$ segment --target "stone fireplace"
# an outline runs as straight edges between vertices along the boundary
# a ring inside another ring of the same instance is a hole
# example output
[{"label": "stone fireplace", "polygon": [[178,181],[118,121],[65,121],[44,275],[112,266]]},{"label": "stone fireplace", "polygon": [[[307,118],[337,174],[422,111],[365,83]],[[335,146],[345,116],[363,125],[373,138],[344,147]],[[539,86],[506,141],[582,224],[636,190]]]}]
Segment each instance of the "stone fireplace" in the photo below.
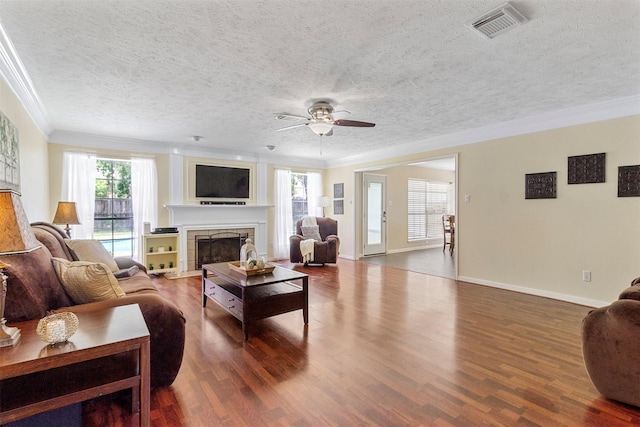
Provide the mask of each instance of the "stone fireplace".
[{"label": "stone fireplace", "polygon": [[[180,261],[180,272],[193,271],[198,271],[196,253],[196,236],[217,236],[223,238],[227,238],[239,235],[245,235],[253,240],[258,256],[267,258],[267,210],[273,206],[265,205],[165,205],[170,213],[170,225],[178,228],[180,235],[179,255]],[[232,260],[239,260],[239,246],[237,252]]]}]

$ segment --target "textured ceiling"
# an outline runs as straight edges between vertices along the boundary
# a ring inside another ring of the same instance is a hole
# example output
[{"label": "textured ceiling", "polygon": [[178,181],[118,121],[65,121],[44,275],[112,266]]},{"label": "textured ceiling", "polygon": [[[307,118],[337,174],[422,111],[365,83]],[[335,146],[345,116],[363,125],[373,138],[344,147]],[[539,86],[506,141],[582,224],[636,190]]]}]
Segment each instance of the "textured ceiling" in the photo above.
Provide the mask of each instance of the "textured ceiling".
[{"label": "textured ceiling", "polygon": [[350,110],[349,119],[376,122],[376,128],[336,128],[332,137],[322,137],[322,158],[329,160],[343,158],[498,123],[640,94],[640,0],[535,0],[510,2],[530,21],[488,41],[466,28],[464,23],[501,4],[500,0],[331,0],[315,1],[293,0],[72,1],[0,0],[0,19],[28,73],[55,130],[165,142],[177,147],[192,143],[190,135],[202,135],[199,145],[217,150],[266,153],[266,145],[275,145],[274,154],[312,158],[320,157],[319,137],[305,127],[279,132],[275,130],[293,123],[274,120],[273,112],[304,114],[313,100],[330,99],[338,110]]}]

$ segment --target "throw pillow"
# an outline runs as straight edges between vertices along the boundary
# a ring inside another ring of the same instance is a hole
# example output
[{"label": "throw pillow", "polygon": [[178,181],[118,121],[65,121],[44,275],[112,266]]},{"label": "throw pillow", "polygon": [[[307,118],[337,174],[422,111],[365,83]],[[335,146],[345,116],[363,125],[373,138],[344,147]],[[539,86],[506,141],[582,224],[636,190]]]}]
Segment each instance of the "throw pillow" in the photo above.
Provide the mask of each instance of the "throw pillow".
[{"label": "throw pillow", "polygon": [[318,241],[322,241],[322,239],[319,233],[319,226],[315,225],[317,226],[301,226],[301,228],[302,234],[305,239],[312,239]]},{"label": "throw pillow", "polygon": [[52,257],[52,262],[57,275],[65,290],[71,299],[76,304],[80,304],[110,299],[115,298],[124,297],[125,294],[114,275],[107,266],[101,263],[95,263],[83,261],[69,261],[65,259]]},{"label": "throw pillow", "polygon": [[65,239],[65,242],[69,248],[77,258],[77,260],[104,264],[113,272],[118,271],[119,267],[111,255],[102,244],[98,240],[84,239],[78,239],[74,240],[70,239]]}]

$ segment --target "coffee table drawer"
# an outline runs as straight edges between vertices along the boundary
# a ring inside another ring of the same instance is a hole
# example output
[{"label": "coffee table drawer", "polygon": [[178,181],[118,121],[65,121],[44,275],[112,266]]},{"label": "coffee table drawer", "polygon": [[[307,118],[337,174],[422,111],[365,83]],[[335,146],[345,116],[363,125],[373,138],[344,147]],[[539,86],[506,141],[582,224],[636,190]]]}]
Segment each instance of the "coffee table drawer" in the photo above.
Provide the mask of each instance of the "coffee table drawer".
[{"label": "coffee table drawer", "polygon": [[226,309],[233,315],[237,318],[242,321],[243,319],[243,301],[230,292],[229,292],[220,286],[220,304]]},{"label": "coffee table drawer", "polygon": [[204,293],[210,298],[218,302],[222,302],[222,289],[218,284],[213,281],[221,281],[221,279],[215,278],[205,278],[205,288]]},{"label": "coffee table drawer", "polygon": [[204,292],[207,297],[211,298],[237,318],[242,321],[243,310],[242,305],[241,291],[235,286],[227,282],[220,278],[213,276],[215,277],[208,277],[204,279]]}]

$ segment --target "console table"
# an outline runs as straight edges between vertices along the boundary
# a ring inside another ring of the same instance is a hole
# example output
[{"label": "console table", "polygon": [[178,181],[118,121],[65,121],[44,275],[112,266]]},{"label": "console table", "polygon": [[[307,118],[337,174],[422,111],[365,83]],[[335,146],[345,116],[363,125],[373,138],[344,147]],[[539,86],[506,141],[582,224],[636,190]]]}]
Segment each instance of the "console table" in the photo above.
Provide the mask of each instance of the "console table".
[{"label": "console table", "polygon": [[134,304],[86,313],[77,313],[79,324],[78,331],[66,342],[51,346],[40,340],[36,333],[38,319],[11,325],[21,328],[22,338],[15,346],[0,348],[0,424],[10,422],[128,388],[132,389],[132,411],[136,423],[143,426],[150,426],[150,339],[147,327],[138,305]]},{"label": "console table", "polygon": [[[202,306],[206,307],[207,299],[211,299],[222,307],[242,322],[244,341],[248,340],[249,327],[253,321],[296,310],[303,309],[304,324],[308,324],[308,275],[306,274],[276,266],[272,273],[246,276],[231,269],[227,263],[203,264],[202,279]],[[299,280],[301,284],[291,283]]]}]

